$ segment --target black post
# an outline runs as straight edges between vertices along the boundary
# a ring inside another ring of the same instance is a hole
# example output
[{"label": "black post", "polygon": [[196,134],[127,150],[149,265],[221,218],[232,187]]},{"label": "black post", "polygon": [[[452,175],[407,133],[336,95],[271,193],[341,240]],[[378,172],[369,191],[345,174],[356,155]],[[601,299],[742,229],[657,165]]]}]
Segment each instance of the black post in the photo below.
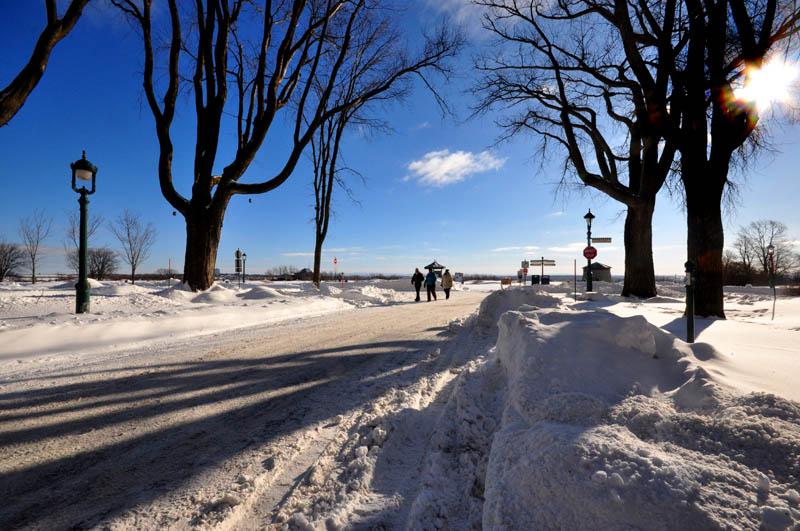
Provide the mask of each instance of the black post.
[{"label": "black post", "polygon": [[78,200],[80,207],[79,263],[79,277],[76,286],[76,313],[90,313],[90,287],[88,281],[88,271],[87,264],[88,260],[87,229],[87,206],[89,202],[86,188],[80,189],[80,197]]},{"label": "black post", "polygon": [[695,338],[694,325],[694,294],[695,272],[695,264],[690,260],[685,263],[686,280],[685,281],[686,293],[687,343],[694,343]]},{"label": "black post", "polygon": [[[591,259],[587,259],[587,291],[591,292],[593,290],[592,283]],[[591,246],[591,226],[590,223],[587,227],[587,246]]]}]

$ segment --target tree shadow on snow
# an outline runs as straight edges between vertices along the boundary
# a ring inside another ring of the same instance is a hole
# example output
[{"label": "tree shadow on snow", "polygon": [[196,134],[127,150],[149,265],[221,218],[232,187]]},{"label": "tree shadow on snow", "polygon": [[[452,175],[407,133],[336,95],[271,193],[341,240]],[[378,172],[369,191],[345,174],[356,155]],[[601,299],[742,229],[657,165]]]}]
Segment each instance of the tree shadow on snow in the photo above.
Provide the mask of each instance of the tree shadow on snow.
[{"label": "tree shadow on snow", "polygon": [[[0,528],[87,528],[146,503],[215,468],[233,456],[349,410],[371,400],[385,381],[395,382],[399,375],[382,371],[388,362],[404,365],[400,378],[417,378],[414,366],[427,362],[427,353],[437,341],[433,339],[361,344],[257,358],[206,360],[99,371],[105,373],[103,380],[64,382],[48,387],[54,378],[31,390],[0,393],[0,457],[7,463],[37,453],[34,464],[0,473]],[[72,455],[43,457],[53,439],[73,438]],[[147,431],[141,429],[141,423],[153,421]],[[125,437],[130,431],[141,431],[140,435]],[[109,442],[97,446],[98,437]]]}]

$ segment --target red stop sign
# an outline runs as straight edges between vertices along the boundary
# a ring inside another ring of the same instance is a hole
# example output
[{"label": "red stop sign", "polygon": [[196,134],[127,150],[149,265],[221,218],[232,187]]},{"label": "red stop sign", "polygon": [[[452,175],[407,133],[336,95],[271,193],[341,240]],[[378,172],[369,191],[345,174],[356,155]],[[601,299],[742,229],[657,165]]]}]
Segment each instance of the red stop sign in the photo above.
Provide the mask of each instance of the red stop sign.
[{"label": "red stop sign", "polygon": [[583,250],[583,254],[585,258],[590,259],[594,259],[597,255],[597,249],[592,246],[588,246]]},{"label": "red stop sign", "polygon": [[528,271],[528,269],[527,268],[523,268],[523,274],[526,275],[527,275]]},{"label": "red stop sign", "polygon": [[334,264],[337,264],[337,258],[334,258]]}]

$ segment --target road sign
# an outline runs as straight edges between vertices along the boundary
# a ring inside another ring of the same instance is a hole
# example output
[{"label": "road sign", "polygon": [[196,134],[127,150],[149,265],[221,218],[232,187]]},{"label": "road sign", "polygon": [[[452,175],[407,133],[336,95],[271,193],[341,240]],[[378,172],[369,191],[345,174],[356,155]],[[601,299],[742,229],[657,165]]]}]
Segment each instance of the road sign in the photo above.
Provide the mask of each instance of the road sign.
[{"label": "road sign", "polygon": [[530,262],[530,266],[555,266],[555,260],[534,260]]},{"label": "road sign", "polygon": [[598,238],[592,237],[594,238],[591,238],[592,243],[612,243],[612,238],[610,237],[596,237]]},{"label": "road sign", "polygon": [[597,255],[597,249],[592,246],[588,246],[583,250],[583,254],[585,258],[590,259],[594,259]]},{"label": "road sign", "polygon": [[526,276],[527,276],[528,272],[528,268],[526,267],[527,268],[523,268],[523,275]]},{"label": "road sign", "polygon": [[334,261],[335,266],[338,262],[337,258],[335,256]]},{"label": "road sign", "polygon": [[521,267],[524,269],[529,267],[529,261],[525,260],[524,259],[521,263]]}]

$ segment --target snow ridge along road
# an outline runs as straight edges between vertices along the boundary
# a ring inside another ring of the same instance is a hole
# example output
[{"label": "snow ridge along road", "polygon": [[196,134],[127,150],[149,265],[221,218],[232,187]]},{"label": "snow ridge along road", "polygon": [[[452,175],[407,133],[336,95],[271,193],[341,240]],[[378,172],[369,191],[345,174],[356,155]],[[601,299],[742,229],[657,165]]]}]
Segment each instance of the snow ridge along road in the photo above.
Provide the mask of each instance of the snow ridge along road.
[{"label": "snow ridge along road", "polygon": [[[0,528],[9,529],[107,528],[112,529],[262,529],[288,523],[302,527],[308,513],[334,527],[400,523],[409,510],[427,440],[419,426],[432,427],[444,401],[441,391],[484,345],[494,344],[489,338],[468,338],[452,334],[459,322],[474,312],[486,293],[458,292],[450,300],[373,307],[290,323],[251,328],[160,349],[145,349],[75,367],[58,364],[50,370],[42,366],[32,377],[7,379],[0,386]],[[396,474],[380,474],[384,484],[370,486],[370,459],[385,444],[391,430],[394,443],[404,447],[382,466],[391,466]],[[396,417],[391,427],[383,420],[389,413]],[[458,341],[471,341],[469,348],[458,348]]]}]

